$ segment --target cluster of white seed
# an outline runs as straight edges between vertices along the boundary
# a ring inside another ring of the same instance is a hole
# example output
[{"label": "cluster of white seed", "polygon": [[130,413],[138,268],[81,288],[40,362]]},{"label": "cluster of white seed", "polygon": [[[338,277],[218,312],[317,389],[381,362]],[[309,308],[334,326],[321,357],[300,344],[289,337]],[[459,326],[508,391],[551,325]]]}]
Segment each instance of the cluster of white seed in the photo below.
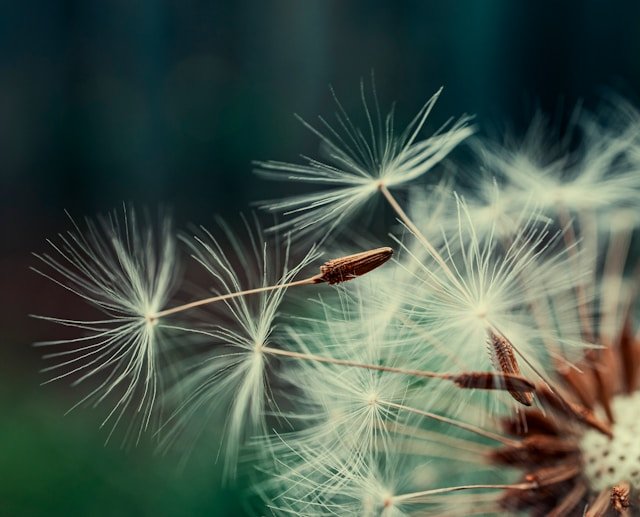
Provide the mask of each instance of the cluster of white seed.
[{"label": "cluster of white seed", "polygon": [[584,472],[593,490],[598,492],[604,489],[612,487],[621,481],[628,481],[636,490],[640,490],[640,390],[630,395],[616,395],[612,402],[612,409],[616,419],[612,429],[613,438],[610,438],[594,430],[587,431],[583,436],[580,442],[584,465]]}]

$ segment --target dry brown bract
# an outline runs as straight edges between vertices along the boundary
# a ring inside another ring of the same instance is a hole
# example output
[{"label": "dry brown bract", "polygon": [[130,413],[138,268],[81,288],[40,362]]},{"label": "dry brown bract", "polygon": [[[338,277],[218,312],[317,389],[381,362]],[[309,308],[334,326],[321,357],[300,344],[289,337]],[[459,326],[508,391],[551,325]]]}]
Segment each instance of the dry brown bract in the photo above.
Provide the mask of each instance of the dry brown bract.
[{"label": "dry brown bract", "polygon": [[[517,445],[503,447],[491,453],[490,459],[494,464],[507,465],[523,470],[524,481],[536,484],[534,488],[525,490],[509,489],[502,495],[501,504],[507,511],[526,511],[535,516],[577,516],[640,515],[639,480],[640,458],[635,458],[638,462],[638,469],[631,472],[632,479],[620,479],[612,485],[607,480],[618,475],[614,462],[626,460],[623,456],[601,461],[607,466],[591,465],[588,470],[587,463],[596,464],[601,456],[606,458],[620,433],[630,433],[622,428],[617,436],[613,400],[626,400],[640,389],[638,378],[640,370],[640,341],[635,339],[631,331],[631,325],[628,320],[617,343],[613,346],[587,354],[579,371],[571,369],[558,370],[564,385],[557,388],[538,387],[537,393],[544,411],[537,409],[525,409],[526,426],[519,417],[504,421],[505,431],[520,438]],[[595,431],[608,436],[605,449],[599,456],[585,448],[584,436]],[[630,434],[637,444],[638,436]],[[604,415],[602,421],[595,413]]]}]

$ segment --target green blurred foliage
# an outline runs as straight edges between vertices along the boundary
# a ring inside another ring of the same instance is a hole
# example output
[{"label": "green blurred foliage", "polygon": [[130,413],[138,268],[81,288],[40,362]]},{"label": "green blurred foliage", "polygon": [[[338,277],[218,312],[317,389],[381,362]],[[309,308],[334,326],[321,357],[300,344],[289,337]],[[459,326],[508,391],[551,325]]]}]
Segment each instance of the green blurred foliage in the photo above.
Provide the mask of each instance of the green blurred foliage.
[{"label": "green blurred foliage", "polygon": [[245,514],[247,495],[241,487],[223,489],[213,453],[201,455],[188,462],[186,468],[178,468],[180,458],[175,455],[160,456],[144,442],[139,447],[119,448],[117,437],[105,445],[105,429],[99,430],[97,413],[81,409],[64,416],[65,407],[44,387],[39,389],[10,392],[4,388],[0,394],[0,405],[3,409],[3,418],[0,422],[0,440],[2,444],[2,481],[0,485],[0,514],[21,516],[80,515],[103,516],[172,516],[185,515],[240,516]]}]

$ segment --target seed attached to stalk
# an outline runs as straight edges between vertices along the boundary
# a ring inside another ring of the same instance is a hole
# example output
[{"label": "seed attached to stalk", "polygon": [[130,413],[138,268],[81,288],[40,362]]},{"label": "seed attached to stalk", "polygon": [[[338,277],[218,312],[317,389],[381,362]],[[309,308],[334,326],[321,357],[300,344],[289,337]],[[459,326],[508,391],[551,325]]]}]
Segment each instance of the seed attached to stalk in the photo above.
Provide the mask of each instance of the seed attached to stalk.
[{"label": "seed attached to stalk", "polygon": [[348,281],[363,275],[379,267],[389,260],[393,254],[392,248],[388,247],[383,247],[366,251],[330,260],[326,262],[320,268],[321,273],[317,277],[316,283],[320,283],[325,282],[332,285]]},{"label": "seed attached to stalk", "polygon": [[458,387],[469,389],[500,390],[507,390],[512,394],[515,392],[523,396],[527,395],[531,397],[531,393],[535,391],[535,384],[520,375],[507,373],[500,374],[489,372],[466,372],[455,376],[451,379]]},{"label": "seed attached to stalk", "polygon": [[369,364],[351,360],[341,359],[319,355],[263,346],[261,352],[278,356],[338,365],[399,374],[417,377],[447,380],[452,382],[462,389],[508,390],[526,393],[535,392],[536,386],[524,377],[508,374],[501,374],[493,372],[465,372],[458,374],[446,373],[374,364]]},{"label": "seed attached to stalk", "polygon": [[162,317],[221,301],[261,293],[294,287],[322,283],[327,283],[332,285],[354,279],[367,273],[382,265],[390,259],[393,253],[392,248],[386,247],[371,250],[330,260],[320,267],[320,273],[304,279],[241,291],[229,293],[195,301],[155,313],[148,316],[147,320],[156,320]]},{"label": "seed attached to stalk", "polygon": [[[506,337],[498,334],[490,329],[488,343],[492,359],[496,368],[505,374],[514,375],[520,377],[521,373],[514,351],[513,346]],[[512,389],[507,385],[507,389],[512,397],[517,401],[526,406],[531,406],[533,402],[533,396],[530,391],[524,391]]]}]

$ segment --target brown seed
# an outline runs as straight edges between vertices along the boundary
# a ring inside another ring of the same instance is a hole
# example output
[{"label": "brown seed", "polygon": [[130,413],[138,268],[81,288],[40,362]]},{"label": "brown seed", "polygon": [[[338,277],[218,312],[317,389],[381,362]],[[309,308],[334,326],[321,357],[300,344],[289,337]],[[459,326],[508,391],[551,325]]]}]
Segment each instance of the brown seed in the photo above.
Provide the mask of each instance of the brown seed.
[{"label": "brown seed", "polygon": [[611,503],[616,512],[621,513],[625,510],[630,507],[630,483],[624,482],[614,486],[611,490]]},{"label": "brown seed", "polygon": [[506,390],[510,392],[529,393],[535,391],[535,384],[522,376],[504,373],[482,372],[466,372],[455,376],[452,380],[461,388],[493,390]]},{"label": "brown seed", "polygon": [[373,270],[382,265],[390,259],[393,254],[392,248],[388,247],[379,248],[346,256],[333,259],[328,261],[320,267],[320,274],[316,276],[316,283],[325,282],[332,285],[348,281],[365,274]]},{"label": "brown seed", "polygon": [[[515,355],[513,346],[506,337],[497,334],[490,329],[488,343],[492,359],[496,368],[505,374],[521,377],[521,372]],[[533,395],[528,391],[520,391],[507,388],[510,394],[515,400],[526,406],[531,406],[533,402]]]}]

